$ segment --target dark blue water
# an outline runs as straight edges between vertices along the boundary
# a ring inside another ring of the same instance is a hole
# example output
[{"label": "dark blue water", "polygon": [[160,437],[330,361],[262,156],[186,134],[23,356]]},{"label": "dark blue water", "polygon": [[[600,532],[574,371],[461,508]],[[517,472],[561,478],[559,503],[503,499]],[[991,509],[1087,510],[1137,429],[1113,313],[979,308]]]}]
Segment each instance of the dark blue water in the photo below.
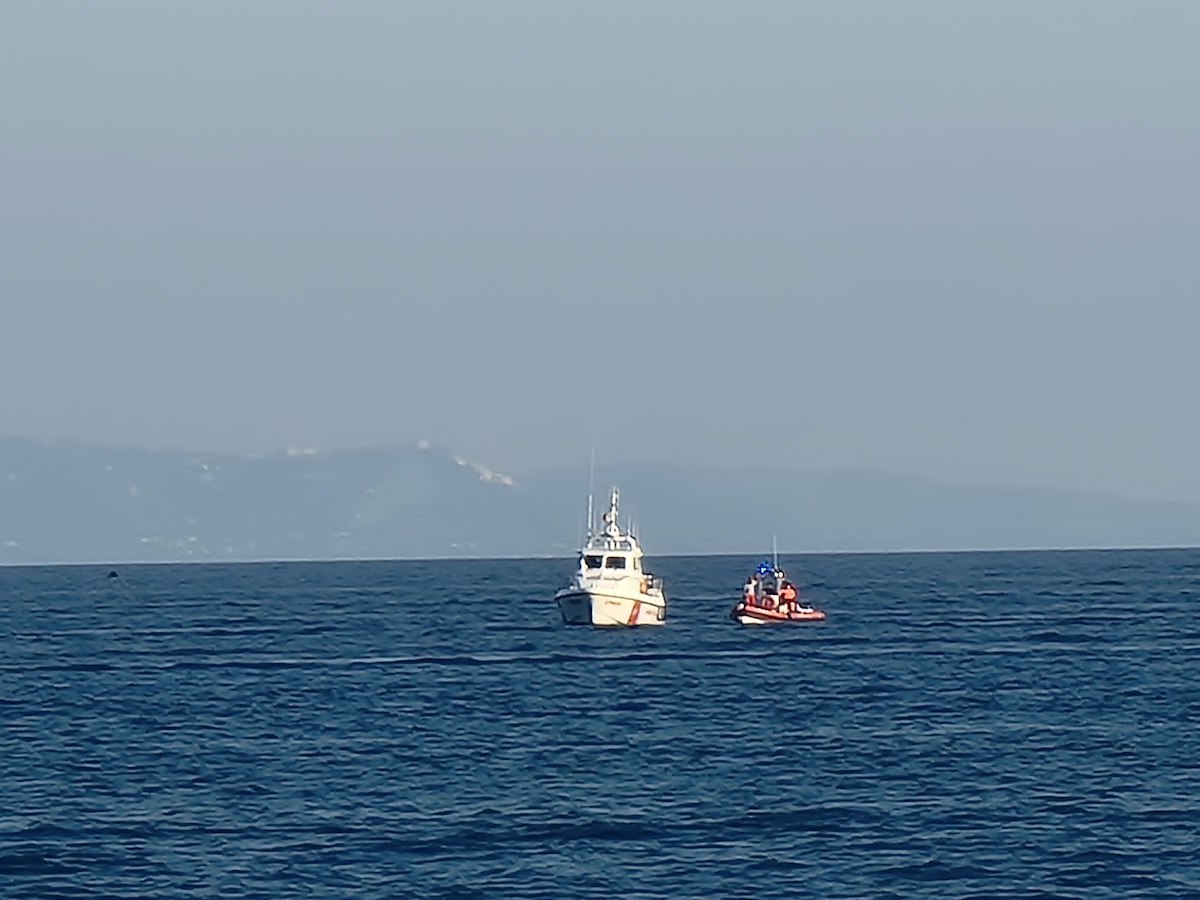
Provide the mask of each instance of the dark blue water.
[{"label": "dark blue water", "polygon": [[665,628],[606,631],[561,627],[549,596],[573,567],[570,561],[430,562],[125,567],[110,581],[104,567],[0,569],[0,894],[6,897],[78,896],[779,897],[1197,897],[1200,889],[1200,551],[799,557],[784,561],[830,618],[815,625],[744,630],[724,618],[751,558],[658,559],[673,605]]}]

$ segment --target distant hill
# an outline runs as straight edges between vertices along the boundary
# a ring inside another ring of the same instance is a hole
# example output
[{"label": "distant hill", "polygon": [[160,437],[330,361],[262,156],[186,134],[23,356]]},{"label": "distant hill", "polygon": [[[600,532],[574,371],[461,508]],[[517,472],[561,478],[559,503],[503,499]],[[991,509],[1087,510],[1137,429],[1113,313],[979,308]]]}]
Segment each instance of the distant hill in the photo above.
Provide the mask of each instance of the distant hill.
[{"label": "distant hill", "polygon": [[[298,450],[262,457],[126,449],[0,438],[0,563],[563,555],[573,552],[582,530],[588,474],[585,467],[533,473],[514,479],[458,458],[447,449],[426,445],[321,453]],[[775,533],[782,551],[1200,545],[1200,507],[1064,491],[960,486],[868,471],[808,472],[747,470],[646,464],[598,468],[595,481],[599,505],[612,482],[622,488],[622,509],[636,520],[650,554],[764,551]]]},{"label": "distant hill", "polygon": [[0,562],[321,558],[523,554],[543,548],[546,531],[535,510],[523,510],[520,496],[499,477],[460,462],[443,449],[415,447],[316,454],[301,450],[263,457],[120,449],[0,439]]},{"label": "distant hill", "polygon": [[[640,523],[648,549],[659,552],[761,552],[776,534],[780,548],[790,551],[855,551],[1164,546],[1200,545],[1200,505],[1128,499],[1095,493],[1047,489],[995,488],[947,484],[915,477],[860,470],[817,472],[746,470],[643,464],[597,470],[596,485],[619,484],[624,504]],[[538,507],[555,510],[555,518],[565,518],[567,505],[580,496],[588,474],[582,470],[540,474],[529,486],[540,494]]]}]

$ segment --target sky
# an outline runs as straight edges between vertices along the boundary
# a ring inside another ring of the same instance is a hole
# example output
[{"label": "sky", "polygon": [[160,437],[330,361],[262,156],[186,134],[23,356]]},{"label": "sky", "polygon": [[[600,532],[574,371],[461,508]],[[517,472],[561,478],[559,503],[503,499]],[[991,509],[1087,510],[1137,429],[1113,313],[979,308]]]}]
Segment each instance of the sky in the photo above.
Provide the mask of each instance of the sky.
[{"label": "sky", "polygon": [[138,446],[264,453],[290,446],[333,448],[432,440],[496,468],[518,472],[599,458],[812,469],[866,467],[986,485],[1045,485],[1200,501],[1200,171],[1200,5],[1190,0],[1014,2],[653,2],[190,2],[49,3],[9,0],[0,6],[0,434]]}]

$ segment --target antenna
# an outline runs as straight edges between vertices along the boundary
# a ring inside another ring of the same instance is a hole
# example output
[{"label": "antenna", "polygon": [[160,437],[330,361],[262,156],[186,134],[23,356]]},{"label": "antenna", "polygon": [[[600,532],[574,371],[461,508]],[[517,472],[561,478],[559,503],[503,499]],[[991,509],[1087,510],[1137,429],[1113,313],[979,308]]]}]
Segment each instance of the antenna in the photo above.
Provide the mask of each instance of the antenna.
[{"label": "antenna", "polygon": [[773,569],[778,572],[778,557],[776,536],[773,532],[772,540],[773,552]]},{"label": "antenna", "polygon": [[588,493],[588,524],[587,526],[589,535],[594,529],[594,512],[593,507],[594,479],[595,457],[594,444],[591,449],[590,458]]}]

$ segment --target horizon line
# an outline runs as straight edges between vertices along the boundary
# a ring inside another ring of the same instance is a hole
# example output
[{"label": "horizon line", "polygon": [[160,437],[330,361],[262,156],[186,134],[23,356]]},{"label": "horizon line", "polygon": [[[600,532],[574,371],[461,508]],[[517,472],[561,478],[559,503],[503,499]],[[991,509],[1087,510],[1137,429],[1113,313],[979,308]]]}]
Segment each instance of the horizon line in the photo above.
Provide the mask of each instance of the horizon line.
[{"label": "horizon line", "polygon": [[[473,556],[469,555],[402,557],[285,557],[154,560],[61,561],[51,562],[0,562],[0,569],[107,567],[123,566],[282,565],[372,563],[547,561],[570,559],[578,552],[574,550],[567,554],[554,554]],[[1155,544],[1151,545],[1093,545],[936,548],[779,551],[781,556],[888,556],[1041,553],[1141,552],[1200,550],[1200,544]],[[646,554],[647,559],[684,559],[762,556],[761,550]]]}]

